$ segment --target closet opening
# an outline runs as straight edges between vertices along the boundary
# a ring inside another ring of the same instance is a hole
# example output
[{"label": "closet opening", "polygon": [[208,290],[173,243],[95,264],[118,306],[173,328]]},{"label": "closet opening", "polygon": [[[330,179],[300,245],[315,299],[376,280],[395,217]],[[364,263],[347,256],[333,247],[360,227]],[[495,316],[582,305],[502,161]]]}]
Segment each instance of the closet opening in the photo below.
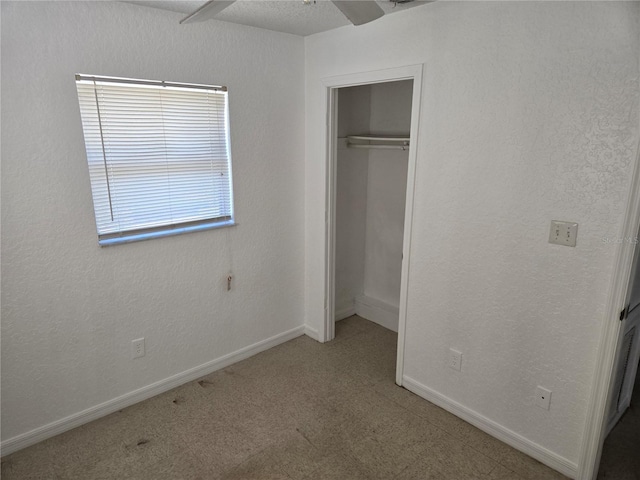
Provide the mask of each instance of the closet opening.
[{"label": "closet opening", "polygon": [[325,341],[340,337],[341,326],[369,321],[398,334],[396,364],[396,384],[402,385],[402,372],[408,267],[415,167],[421,67],[407,67],[412,75],[339,85],[328,89],[328,127],[327,246],[327,289]]}]

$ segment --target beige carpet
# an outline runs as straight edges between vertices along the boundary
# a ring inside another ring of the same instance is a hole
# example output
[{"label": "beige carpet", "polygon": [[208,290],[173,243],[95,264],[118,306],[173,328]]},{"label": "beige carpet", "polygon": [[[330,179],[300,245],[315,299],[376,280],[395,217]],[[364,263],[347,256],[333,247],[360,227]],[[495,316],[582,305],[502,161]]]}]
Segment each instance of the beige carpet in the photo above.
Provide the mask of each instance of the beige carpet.
[{"label": "beige carpet", "polygon": [[336,340],[324,345],[303,336],[218,372],[28,448],[2,459],[2,479],[153,479],[299,479],[380,480],[443,479],[526,479],[537,480],[566,478],[536,461],[496,440],[454,416],[394,384],[396,334],[357,316],[338,322]]}]

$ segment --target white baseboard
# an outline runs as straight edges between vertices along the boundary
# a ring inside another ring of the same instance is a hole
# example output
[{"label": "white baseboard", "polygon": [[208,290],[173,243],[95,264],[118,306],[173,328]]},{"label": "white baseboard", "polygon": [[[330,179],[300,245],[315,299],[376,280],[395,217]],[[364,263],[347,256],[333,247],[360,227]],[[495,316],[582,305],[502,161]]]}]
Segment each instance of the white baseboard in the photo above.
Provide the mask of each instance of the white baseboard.
[{"label": "white baseboard", "polygon": [[300,326],[243,348],[214,360],[159,381],[87,409],[3,441],[0,445],[0,455],[4,456],[112,413],[177,387],[252,356],[263,351],[300,336],[307,332],[305,326]]},{"label": "white baseboard", "polygon": [[355,312],[360,316],[395,332],[398,332],[399,316],[399,309],[382,301],[364,295],[356,297],[355,302]]},{"label": "white baseboard", "polygon": [[413,379],[405,375],[403,379],[403,386],[414,393],[434,404],[446,410],[503,442],[537,460],[555,470],[571,478],[577,478],[578,465],[568,460],[497,423],[437,392],[425,386]]},{"label": "white baseboard", "polygon": [[304,325],[304,334],[317,341],[320,341],[319,332],[318,330],[308,325]]},{"label": "white baseboard", "polygon": [[345,308],[342,309],[335,312],[335,320],[336,322],[347,318],[356,314],[356,310],[355,305],[350,305],[349,307]]}]

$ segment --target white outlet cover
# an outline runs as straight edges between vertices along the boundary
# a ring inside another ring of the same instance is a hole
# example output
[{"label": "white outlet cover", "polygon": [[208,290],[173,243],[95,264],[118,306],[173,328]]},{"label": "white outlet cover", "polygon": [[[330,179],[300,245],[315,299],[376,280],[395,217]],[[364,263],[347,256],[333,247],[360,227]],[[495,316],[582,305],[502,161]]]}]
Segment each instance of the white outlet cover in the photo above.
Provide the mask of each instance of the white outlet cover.
[{"label": "white outlet cover", "polygon": [[455,369],[453,370],[461,371],[462,353],[458,351],[451,348],[449,351],[449,364],[450,368]]},{"label": "white outlet cover", "polygon": [[138,339],[132,340],[131,347],[131,354],[133,359],[145,356],[145,340],[144,338],[140,338]]},{"label": "white outlet cover", "polygon": [[552,393],[551,391],[540,386],[536,387],[536,398],[535,402],[538,407],[548,410],[550,409],[550,402]]},{"label": "white outlet cover", "polygon": [[569,222],[552,220],[551,223],[549,238],[549,243],[574,247],[576,246],[576,241],[578,228],[578,224],[573,222]]}]

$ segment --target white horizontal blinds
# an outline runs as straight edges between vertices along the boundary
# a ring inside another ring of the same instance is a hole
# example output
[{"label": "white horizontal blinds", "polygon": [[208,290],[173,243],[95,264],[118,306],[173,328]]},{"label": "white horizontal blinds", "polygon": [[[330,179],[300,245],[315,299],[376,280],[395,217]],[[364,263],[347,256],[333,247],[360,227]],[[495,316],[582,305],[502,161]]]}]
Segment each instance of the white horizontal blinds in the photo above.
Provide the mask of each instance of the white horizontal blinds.
[{"label": "white horizontal blinds", "polygon": [[89,77],[79,77],[77,83],[99,238],[108,238],[120,233],[130,234],[165,227],[232,219],[231,176],[228,137],[227,92],[215,88],[165,86],[157,82],[151,84],[96,80]]}]

